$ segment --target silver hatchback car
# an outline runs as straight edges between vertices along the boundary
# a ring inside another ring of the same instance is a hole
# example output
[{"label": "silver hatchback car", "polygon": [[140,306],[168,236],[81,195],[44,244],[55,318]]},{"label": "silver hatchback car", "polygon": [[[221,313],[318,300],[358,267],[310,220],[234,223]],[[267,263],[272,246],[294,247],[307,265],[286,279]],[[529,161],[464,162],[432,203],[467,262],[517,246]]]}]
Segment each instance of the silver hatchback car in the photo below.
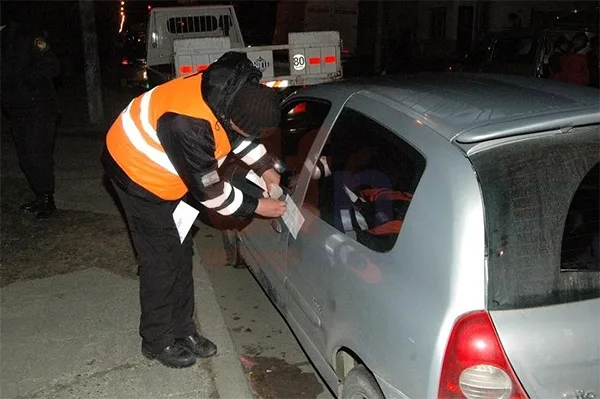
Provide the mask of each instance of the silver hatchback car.
[{"label": "silver hatchback car", "polygon": [[[598,90],[526,78],[489,75],[431,75],[415,78],[362,80],[316,86],[298,92],[283,101],[281,134],[267,142],[282,157],[287,167],[282,179],[283,196],[288,199],[288,214],[277,220],[255,219],[248,225],[224,234],[230,253],[245,262],[288,323],[330,389],[342,398],[541,398],[590,399],[600,397],[600,322],[599,215],[600,108]],[[234,178],[245,184],[246,171],[233,169]],[[248,182],[244,189],[262,194],[262,190]]]}]

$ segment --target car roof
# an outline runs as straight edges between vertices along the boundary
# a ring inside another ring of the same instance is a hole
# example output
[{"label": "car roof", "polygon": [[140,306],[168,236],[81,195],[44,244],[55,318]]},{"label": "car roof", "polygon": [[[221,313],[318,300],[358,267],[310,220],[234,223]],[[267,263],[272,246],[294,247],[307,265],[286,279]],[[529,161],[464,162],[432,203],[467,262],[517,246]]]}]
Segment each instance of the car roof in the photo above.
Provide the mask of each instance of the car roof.
[{"label": "car roof", "polygon": [[568,128],[574,126],[600,123],[600,93],[597,89],[546,80],[510,75],[446,73],[428,73],[411,76],[389,76],[341,81],[308,87],[299,94],[326,98],[347,97],[359,92],[366,95],[383,97],[396,108],[421,122],[449,140],[464,143],[476,143],[488,140],[536,132]]}]

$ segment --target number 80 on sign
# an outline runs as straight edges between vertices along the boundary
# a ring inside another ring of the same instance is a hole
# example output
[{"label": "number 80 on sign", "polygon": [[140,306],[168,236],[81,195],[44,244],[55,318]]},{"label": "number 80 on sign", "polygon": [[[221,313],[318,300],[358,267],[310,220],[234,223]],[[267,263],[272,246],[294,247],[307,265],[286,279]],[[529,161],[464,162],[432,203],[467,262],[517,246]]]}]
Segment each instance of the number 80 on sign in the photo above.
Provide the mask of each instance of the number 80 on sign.
[{"label": "number 80 on sign", "polygon": [[294,55],[293,54],[292,63],[294,70],[299,71],[305,69],[306,65],[306,60],[304,54],[299,53]]}]

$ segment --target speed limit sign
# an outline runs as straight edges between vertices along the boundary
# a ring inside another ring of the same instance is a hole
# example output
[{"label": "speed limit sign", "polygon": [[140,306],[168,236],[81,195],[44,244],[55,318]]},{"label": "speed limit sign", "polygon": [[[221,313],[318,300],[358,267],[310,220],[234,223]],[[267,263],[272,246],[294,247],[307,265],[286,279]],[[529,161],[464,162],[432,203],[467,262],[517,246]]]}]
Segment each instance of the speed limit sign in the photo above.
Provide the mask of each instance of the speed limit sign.
[{"label": "speed limit sign", "polygon": [[294,70],[299,71],[303,70],[306,66],[306,62],[304,54],[299,53],[294,55],[293,54],[292,63]]}]

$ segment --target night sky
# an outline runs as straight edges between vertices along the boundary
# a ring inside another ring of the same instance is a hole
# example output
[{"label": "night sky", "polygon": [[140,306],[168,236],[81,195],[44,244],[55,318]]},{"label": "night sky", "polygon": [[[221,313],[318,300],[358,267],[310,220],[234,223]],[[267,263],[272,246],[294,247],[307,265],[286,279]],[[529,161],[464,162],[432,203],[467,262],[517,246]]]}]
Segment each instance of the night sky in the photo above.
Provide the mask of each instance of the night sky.
[{"label": "night sky", "polygon": [[[3,24],[10,21],[16,21],[30,29],[37,31],[46,31],[53,49],[62,59],[70,59],[76,70],[81,64],[82,52],[81,29],[79,18],[79,2],[75,0],[54,1],[2,0],[1,5],[1,13]],[[270,44],[274,31],[277,1],[199,1],[192,5],[227,4],[233,4],[236,8],[236,12],[246,41],[250,44]],[[111,62],[115,55],[114,49],[119,38],[118,32],[119,28],[121,0],[100,0],[94,2],[96,13],[96,21],[101,62]],[[133,24],[146,22],[148,15],[148,6],[155,7],[186,5],[180,4],[175,0],[165,1],[125,0],[125,30]],[[257,24],[258,18],[262,20],[262,24]]]}]

